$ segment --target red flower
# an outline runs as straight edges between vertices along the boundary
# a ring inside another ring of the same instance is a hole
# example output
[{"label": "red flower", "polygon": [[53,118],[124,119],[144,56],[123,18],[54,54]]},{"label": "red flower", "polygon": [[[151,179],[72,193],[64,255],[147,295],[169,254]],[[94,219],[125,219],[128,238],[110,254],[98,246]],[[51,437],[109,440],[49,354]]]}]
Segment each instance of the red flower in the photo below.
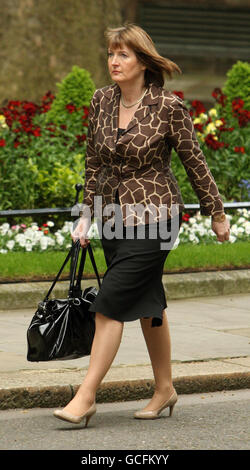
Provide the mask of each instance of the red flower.
[{"label": "red flower", "polygon": [[195,109],[195,116],[199,116],[201,113],[205,113],[206,111],[206,110],[202,102],[198,100],[194,100],[191,102],[191,106]]},{"label": "red flower", "polygon": [[245,148],[242,146],[236,146],[235,148],[234,146],[234,151],[237,153],[245,153]]},{"label": "red flower", "polygon": [[38,108],[34,103],[29,102],[25,102],[23,105],[23,110],[28,114],[34,115],[36,112]]},{"label": "red flower", "polygon": [[84,116],[83,117],[87,118],[89,114],[89,108],[84,106],[83,108],[84,112]]},{"label": "red flower", "polygon": [[208,147],[212,148],[212,149],[216,150],[222,147],[227,147],[230,145],[223,142],[219,142],[219,141],[215,139],[213,134],[208,134],[205,139],[205,141]]},{"label": "red flower", "polygon": [[70,114],[71,113],[72,113],[76,111],[76,107],[72,104],[68,104],[67,103],[66,108]]},{"label": "red flower", "polygon": [[237,98],[233,100],[232,103],[232,109],[236,111],[242,108],[243,108],[244,102],[242,99],[238,98]]},{"label": "red flower", "polygon": [[240,127],[244,127],[249,123],[250,119],[250,111],[243,109],[244,102],[242,99],[238,98],[237,98],[232,101],[232,112],[233,116],[238,118],[238,122]]},{"label": "red flower", "polygon": [[43,227],[48,227],[48,225],[49,224],[45,223],[41,225],[43,225]]},{"label": "red flower", "polygon": [[77,135],[76,137],[78,141],[78,144],[81,145],[86,139],[86,135],[84,134],[80,135]]},{"label": "red flower", "polygon": [[197,123],[198,124],[194,124],[194,127],[197,131],[202,132],[203,132],[203,124]]},{"label": "red flower", "polygon": [[14,148],[18,148],[19,145],[21,145],[21,142],[16,141],[14,144]]},{"label": "red flower", "polygon": [[46,129],[51,132],[55,132],[56,131],[56,127],[47,127]]},{"label": "red flower", "polygon": [[181,91],[173,91],[173,93],[179,97],[183,100],[184,100],[184,93]]},{"label": "red flower", "polygon": [[250,111],[244,110],[243,109],[243,113],[239,116],[238,120],[239,124],[240,127],[244,127],[249,123],[250,119]]},{"label": "red flower", "polygon": [[6,143],[5,139],[0,139],[0,147],[4,147],[6,144]]},{"label": "red flower", "polygon": [[43,104],[42,107],[41,113],[45,113],[49,111],[51,108],[51,104]]},{"label": "red flower", "polygon": [[51,92],[52,91],[48,91],[42,98],[42,102],[44,103],[51,102],[53,101],[55,97]]},{"label": "red flower", "polygon": [[35,128],[37,129],[32,130],[32,134],[36,137],[40,137],[41,135],[41,129],[39,128]]},{"label": "red flower", "polygon": [[216,101],[222,105],[224,108],[225,104],[227,98],[226,95],[223,94],[220,88],[215,88],[213,92],[212,91],[212,95],[216,100]]},{"label": "red flower", "polygon": [[182,220],[186,222],[188,222],[190,217],[190,215],[186,213],[182,216]]},{"label": "red flower", "polygon": [[8,107],[10,110],[11,110],[15,108],[15,107],[19,107],[21,105],[21,101],[17,101],[11,100],[10,102],[9,100]]}]

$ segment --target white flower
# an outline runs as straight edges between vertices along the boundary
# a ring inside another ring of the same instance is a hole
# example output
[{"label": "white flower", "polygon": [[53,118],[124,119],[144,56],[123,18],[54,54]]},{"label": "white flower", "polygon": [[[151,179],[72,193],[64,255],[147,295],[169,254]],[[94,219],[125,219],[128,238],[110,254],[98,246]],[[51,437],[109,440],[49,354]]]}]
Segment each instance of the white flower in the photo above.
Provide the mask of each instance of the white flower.
[{"label": "white flower", "polygon": [[247,235],[249,235],[250,233],[250,223],[249,221],[245,221],[243,224],[243,226]]},{"label": "white flower", "polygon": [[5,223],[0,226],[0,231],[2,235],[6,235],[6,234],[8,231],[10,227],[11,226],[7,223]]},{"label": "white flower", "polygon": [[2,254],[6,254],[8,251],[9,250],[4,249],[0,249],[0,253]]},{"label": "white flower", "polygon": [[32,243],[31,243],[28,241],[27,240],[25,247],[26,251],[32,251]]},{"label": "white flower", "polygon": [[244,223],[245,222],[245,218],[244,217],[240,217],[237,221],[238,224]]},{"label": "white flower", "polygon": [[42,250],[46,250],[48,245],[47,239],[46,237],[42,237],[40,240],[40,245]]},{"label": "white flower", "polygon": [[73,222],[65,222],[63,228],[62,226],[61,232],[64,233],[70,232],[73,225]]},{"label": "white flower", "polygon": [[12,250],[15,244],[15,241],[13,240],[9,240],[6,244],[6,245],[9,250]]},{"label": "white flower", "polygon": [[208,228],[212,227],[211,226],[211,220],[208,218],[207,217],[204,221],[204,226]]},{"label": "white flower", "polygon": [[235,224],[234,223],[231,227],[231,230],[230,230],[232,234],[236,234],[237,236],[238,230],[238,226]]},{"label": "white flower", "polygon": [[243,216],[248,218],[249,217],[249,213],[247,209],[245,208],[241,208],[237,209],[237,211],[238,213],[243,215]]},{"label": "white flower", "polygon": [[60,245],[63,245],[65,239],[62,235],[58,234],[56,238],[56,242]]},{"label": "white flower", "polygon": [[198,243],[199,241],[198,237],[196,237],[196,235],[191,233],[189,236],[189,240],[195,243]]},{"label": "white flower", "polygon": [[200,236],[204,236],[207,232],[204,228],[204,227],[201,226],[201,228],[200,226],[198,232]]},{"label": "white flower", "polygon": [[48,221],[47,224],[49,227],[53,227],[54,226],[54,222],[52,221]]},{"label": "white flower", "polygon": [[47,241],[48,245],[55,246],[55,242],[56,243],[54,239],[48,236],[46,236]]},{"label": "white flower", "polygon": [[26,242],[26,238],[25,238],[24,234],[18,234],[14,237],[16,241],[21,247],[24,247]]}]

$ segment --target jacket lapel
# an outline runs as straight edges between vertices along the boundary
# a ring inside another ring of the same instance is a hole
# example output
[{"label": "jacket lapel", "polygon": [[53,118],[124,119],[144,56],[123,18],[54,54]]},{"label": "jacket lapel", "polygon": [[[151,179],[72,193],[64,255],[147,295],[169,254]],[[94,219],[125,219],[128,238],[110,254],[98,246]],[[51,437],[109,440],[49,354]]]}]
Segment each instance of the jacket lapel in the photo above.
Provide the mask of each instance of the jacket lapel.
[{"label": "jacket lapel", "polygon": [[[122,136],[122,137],[132,128],[137,125],[149,114],[151,110],[150,105],[158,104],[159,96],[159,91],[157,87],[150,83],[148,90],[130,122],[129,123]],[[105,93],[105,95],[108,99],[108,103],[106,107],[105,112],[110,115],[111,121],[111,129],[113,138],[114,146],[116,146],[119,122],[119,112],[120,94],[121,96],[120,87],[116,84],[108,89]]]}]

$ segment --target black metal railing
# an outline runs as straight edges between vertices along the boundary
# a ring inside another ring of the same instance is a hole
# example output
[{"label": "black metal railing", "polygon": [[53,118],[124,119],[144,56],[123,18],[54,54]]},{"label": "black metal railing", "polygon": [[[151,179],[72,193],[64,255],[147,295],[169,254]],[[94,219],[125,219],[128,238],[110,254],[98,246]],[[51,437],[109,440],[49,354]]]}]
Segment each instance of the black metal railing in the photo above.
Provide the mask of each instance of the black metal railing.
[{"label": "black metal railing", "polygon": [[[7,210],[0,210],[0,218],[8,217],[21,216],[47,215],[64,214],[68,213],[70,214],[72,210],[72,207],[67,207],[63,208],[49,208],[29,209]],[[250,200],[245,202],[224,202],[224,208],[227,209],[250,208]],[[201,208],[198,202],[193,204],[185,204],[185,210],[197,211]],[[80,191],[83,189],[83,185],[79,183],[75,185],[76,195],[74,205],[78,203]]]}]

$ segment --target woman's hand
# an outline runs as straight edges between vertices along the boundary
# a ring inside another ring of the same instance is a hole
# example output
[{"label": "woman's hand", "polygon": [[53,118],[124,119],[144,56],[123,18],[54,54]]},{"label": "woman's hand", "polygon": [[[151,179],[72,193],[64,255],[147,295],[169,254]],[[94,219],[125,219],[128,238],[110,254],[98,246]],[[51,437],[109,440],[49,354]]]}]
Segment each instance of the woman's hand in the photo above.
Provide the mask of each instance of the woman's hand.
[{"label": "woman's hand", "polygon": [[90,241],[87,236],[91,223],[88,217],[81,217],[79,220],[77,225],[71,234],[71,237],[75,243],[78,239],[80,239],[80,243],[83,248],[86,248]]},{"label": "woman's hand", "polygon": [[226,216],[224,221],[219,221],[213,220],[213,216],[212,218],[211,224],[213,232],[216,234],[217,238],[218,241],[221,242],[227,241],[229,240],[230,232],[230,224]]}]

